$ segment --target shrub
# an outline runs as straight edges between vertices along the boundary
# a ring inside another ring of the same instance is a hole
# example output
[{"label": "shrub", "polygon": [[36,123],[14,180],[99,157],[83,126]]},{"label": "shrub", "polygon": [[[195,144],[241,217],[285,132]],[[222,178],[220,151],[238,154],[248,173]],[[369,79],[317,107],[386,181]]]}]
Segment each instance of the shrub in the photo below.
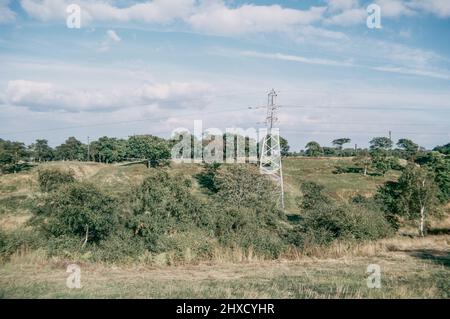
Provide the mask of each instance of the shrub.
[{"label": "shrub", "polygon": [[66,184],[75,182],[74,173],[71,171],[64,171],[52,168],[50,169],[43,169],[38,172],[38,180],[39,186],[42,192],[49,192],[57,189],[61,186]]},{"label": "shrub", "polygon": [[230,247],[237,246],[246,249],[252,249],[258,253],[273,257],[278,256],[285,247],[282,239],[285,232],[285,217],[282,211],[277,208],[277,196],[273,183],[262,175],[253,167],[242,165],[235,165],[231,166],[225,166],[215,171],[214,182],[218,190],[213,196],[214,202],[217,207],[215,211],[215,234],[220,243]]},{"label": "shrub", "polygon": [[20,228],[8,233],[6,233],[0,230],[0,255],[1,259],[8,258],[12,254],[22,249],[34,249],[39,247],[43,245],[44,240],[40,234],[32,230]]},{"label": "shrub", "polygon": [[180,176],[171,177],[165,171],[159,170],[155,170],[154,174],[145,179],[142,184],[135,189],[131,195],[131,215],[126,225],[137,235],[144,239],[149,250],[157,251],[157,244],[161,236],[177,232],[186,231],[196,227],[210,229],[212,224],[208,202],[202,201],[191,193],[190,189],[191,185],[191,181]]},{"label": "shrub", "polygon": [[319,205],[324,203],[328,203],[329,201],[328,197],[323,193],[324,189],[324,186],[317,184],[313,182],[303,182],[300,187],[302,194],[301,198],[299,200],[299,204],[300,208],[305,209],[303,210],[311,209]]},{"label": "shrub", "polygon": [[47,235],[58,237],[63,235],[70,236],[74,236],[78,238],[85,238],[85,242],[96,242],[108,236],[115,228],[118,224],[118,207],[116,201],[109,196],[103,193],[91,184],[85,183],[73,183],[61,187],[59,191],[48,195],[44,198],[43,202],[36,205],[31,223],[39,226]]},{"label": "shrub", "polygon": [[392,229],[384,217],[382,212],[370,209],[361,205],[341,203],[329,203],[317,206],[312,210],[308,210],[304,217],[303,221],[288,238],[291,243],[297,246],[302,247],[307,244],[327,245],[336,240],[373,240],[386,237],[392,233]]}]

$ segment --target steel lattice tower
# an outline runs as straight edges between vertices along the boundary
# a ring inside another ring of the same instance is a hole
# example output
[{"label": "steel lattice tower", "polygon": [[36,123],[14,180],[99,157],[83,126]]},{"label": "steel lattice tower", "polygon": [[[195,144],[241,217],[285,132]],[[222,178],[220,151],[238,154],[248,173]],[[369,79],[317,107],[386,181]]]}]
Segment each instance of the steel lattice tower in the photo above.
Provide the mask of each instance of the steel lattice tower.
[{"label": "steel lattice tower", "polygon": [[281,155],[281,150],[279,130],[278,128],[274,128],[273,126],[277,121],[276,112],[278,108],[276,103],[277,94],[273,88],[268,94],[267,113],[265,122],[267,130],[264,136],[260,156],[260,173],[269,175],[276,183],[278,190],[278,199],[281,206],[284,210],[284,194],[283,179]]}]

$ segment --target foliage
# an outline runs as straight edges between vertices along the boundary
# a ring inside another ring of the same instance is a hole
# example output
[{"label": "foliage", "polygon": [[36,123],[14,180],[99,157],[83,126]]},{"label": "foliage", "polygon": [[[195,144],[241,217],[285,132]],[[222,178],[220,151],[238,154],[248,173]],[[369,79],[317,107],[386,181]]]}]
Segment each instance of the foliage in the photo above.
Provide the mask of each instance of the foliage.
[{"label": "foliage", "polygon": [[280,141],[281,155],[284,156],[289,156],[290,153],[289,152],[290,147],[288,143],[287,139],[284,138],[280,136]]},{"label": "foliage", "polygon": [[402,152],[403,157],[408,160],[414,160],[419,150],[419,146],[411,140],[403,138],[398,140],[397,145],[399,147]]},{"label": "foliage", "polygon": [[323,193],[324,189],[324,186],[317,184],[313,182],[305,182],[301,184],[301,188],[302,196],[299,201],[299,207],[304,210],[312,209],[318,205],[325,204],[329,202],[329,198]]},{"label": "foliage", "polygon": [[230,246],[237,246],[247,249],[251,248],[260,253],[272,256],[280,254],[284,247],[283,241],[281,236],[285,231],[282,224],[285,218],[283,213],[277,208],[276,204],[278,199],[273,184],[255,168],[243,165],[233,165],[231,166],[224,166],[214,172],[213,180],[216,190],[213,196],[214,204],[214,218],[215,222],[214,231],[220,243]]},{"label": "foliage", "polygon": [[57,159],[62,160],[71,160],[71,161],[75,160],[82,161],[86,159],[87,155],[87,146],[85,145],[74,137],[69,137],[64,143],[56,147],[55,154]]},{"label": "foliage", "polygon": [[438,146],[433,149],[433,151],[439,152],[446,155],[450,155],[450,143],[448,143],[442,146]]},{"label": "foliage", "polygon": [[123,161],[126,157],[126,151],[127,141],[122,139],[110,138],[105,136],[96,141],[92,142],[90,146],[90,156],[96,161],[100,162],[111,163]]},{"label": "foliage", "polygon": [[393,145],[392,140],[386,137],[375,137],[369,142],[370,144],[370,149],[373,150],[382,150],[386,151],[391,149]]},{"label": "foliage", "polygon": [[363,174],[366,175],[367,175],[368,171],[372,164],[372,158],[367,150],[362,150],[358,152],[357,156],[353,158],[353,162],[358,166],[356,167],[362,168]]},{"label": "foliage", "polygon": [[439,189],[438,197],[442,203],[447,203],[450,199],[450,158],[446,157],[438,152],[429,152],[424,155],[417,158],[416,161],[418,163],[429,170],[434,173],[434,179]]},{"label": "foliage", "polygon": [[141,185],[134,190],[131,196],[131,205],[132,211],[127,223],[127,226],[132,229],[134,233],[144,239],[146,246],[149,250],[158,251],[158,242],[163,237],[181,231],[185,231],[194,227],[207,227],[211,222],[208,207],[190,192],[191,181],[179,176],[171,177],[165,172],[157,169],[152,175],[145,179]]},{"label": "foliage", "polygon": [[171,156],[169,145],[167,141],[161,138],[155,136],[149,135],[137,135],[129,137],[126,149],[126,153],[129,158],[144,159],[148,160],[151,166],[153,167],[167,163]]},{"label": "foliage", "polygon": [[29,155],[24,143],[16,142],[9,141],[0,139],[0,172],[2,173],[17,172],[21,170],[23,166],[21,165],[19,161],[27,159],[28,155]]},{"label": "foliage", "polygon": [[39,139],[34,143],[29,146],[30,152],[32,157],[39,162],[46,161],[51,161],[54,157],[54,150],[48,145],[48,141],[44,139]]},{"label": "foliage", "polygon": [[401,216],[409,220],[419,220],[419,234],[423,236],[426,231],[426,221],[428,216],[438,213],[438,190],[434,178],[433,173],[425,169],[414,164],[409,164],[405,169],[397,182],[391,182],[380,188],[378,192],[378,197],[383,201],[386,208],[392,214]]},{"label": "foliage", "polygon": [[48,236],[67,236],[76,237],[83,240],[87,243],[96,242],[107,237],[118,225],[118,207],[115,200],[102,192],[92,185],[87,183],[75,182],[60,187],[57,192],[53,192],[45,196],[42,202],[37,204],[33,212],[34,216],[30,221],[31,225],[36,225]]},{"label": "foliage", "polygon": [[217,171],[220,167],[220,163],[215,163],[209,164],[205,163],[207,164],[204,164],[204,170],[200,173],[196,175],[197,180],[200,185],[205,188],[209,190],[210,192],[215,193],[219,190],[216,184],[215,178]]},{"label": "foliage", "polygon": [[47,168],[49,169],[43,169],[39,170],[38,175],[38,182],[41,192],[48,192],[53,191],[63,185],[75,182],[74,172],[70,171],[64,171],[57,169]]},{"label": "foliage", "polygon": [[319,143],[318,143],[314,141],[310,141],[312,142],[308,142],[306,146],[306,155],[309,156],[313,157],[322,155],[323,154],[323,150]]}]

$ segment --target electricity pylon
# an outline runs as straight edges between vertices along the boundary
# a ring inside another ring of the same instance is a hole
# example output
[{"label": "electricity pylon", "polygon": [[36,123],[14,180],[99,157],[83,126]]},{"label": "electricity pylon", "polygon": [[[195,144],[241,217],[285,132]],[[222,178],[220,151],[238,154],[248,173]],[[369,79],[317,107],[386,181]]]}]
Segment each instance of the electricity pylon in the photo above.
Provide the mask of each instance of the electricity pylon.
[{"label": "electricity pylon", "polygon": [[267,130],[264,136],[260,156],[260,173],[268,175],[276,182],[280,205],[284,210],[284,194],[283,179],[281,155],[281,150],[279,128],[274,128],[273,125],[277,122],[276,111],[278,108],[276,101],[277,94],[273,88],[268,94],[267,113],[265,122]]}]

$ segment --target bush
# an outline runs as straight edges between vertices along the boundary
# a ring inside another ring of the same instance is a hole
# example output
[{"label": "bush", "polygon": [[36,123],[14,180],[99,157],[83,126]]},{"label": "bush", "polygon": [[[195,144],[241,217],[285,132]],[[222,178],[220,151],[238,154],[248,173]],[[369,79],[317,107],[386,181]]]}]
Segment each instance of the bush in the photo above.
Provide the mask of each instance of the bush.
[{"label": "bush", "polygon": [[153,175],[145,179],[141,185],[134,190],[130,197],[132,212],[126,226],[133,230],[134,233],[144,239],[147,248],[152,251],[158,251],[158,241],[163,235],[190,230],[197,227],[207,229],[211,229],[212,222],[208,203],[199,199],[191,193],[190,189],[191,185],[191,181],[180,176],[171,177],[164,171],[156,169]]},{"label": "bush", "polygon": [[0,230],[0,259],[4,259],[9,257],[9,256],[17,251],[24,249],[35,249],[43,245],[44,240],[40,234],[32,230],[24,229],[17,229],[9,233],[6,233]]},{"label": "bush", "polygon": [[328,198],[323,192],[324,190],[324,186],[317,184],[313,182],[303,182],[300,187],[302,195],[298,202],[300,207],[304,210],[311,209],[319,205],[330,202]]},{"label": "bush", "polygon": [[285,230],[285,217],[283,212],[277,208],[277,196],[273,183],[258,172],[256,168],[243,165],[235,165],[231,166],[225,166],[215,172],[213,180],[217,190],[213,197],[216,206],[215,213],[215,234],[221,244],[231,247],[236,246],[246,249],[252,249],[257,253],[272,257],[278,256],[285,247],[283,240]]},{"label": "bush", "polygon": [[302,248],[305,244],[328,245],[335,240],[374,240],[386,237],[392,234],[392,229],[384,217],[382,212],[370,209],[360,205],[341,203],[330,203],[316,206],[314,210],[309,210],[304,217],[303,221],[294,231],[288,240],[293,244]]},{"label": "bush", "polygon": [[56,169],[50,168],[52,169],[43,169],[38,172],[38,181],[41,192],[49,192],[57,189],[61,186],[67,184],[75,182],[74,173],[71,171],[64,171]]},{"label": "bush", "polygon": [[76,237],[80,239],[84,237],[87,243],[96,242],[107,237],[115,228],[118,224],[118,207],[116,201],[109,196],[103,193],[91,184],[85,183],[74,183],[61,187],[59,191],[45,196],[42,204],[38,203],[34,209],[34,216],[29,223],[39,226],[48,236],[53,236],[58,237],[63,235]]}]

